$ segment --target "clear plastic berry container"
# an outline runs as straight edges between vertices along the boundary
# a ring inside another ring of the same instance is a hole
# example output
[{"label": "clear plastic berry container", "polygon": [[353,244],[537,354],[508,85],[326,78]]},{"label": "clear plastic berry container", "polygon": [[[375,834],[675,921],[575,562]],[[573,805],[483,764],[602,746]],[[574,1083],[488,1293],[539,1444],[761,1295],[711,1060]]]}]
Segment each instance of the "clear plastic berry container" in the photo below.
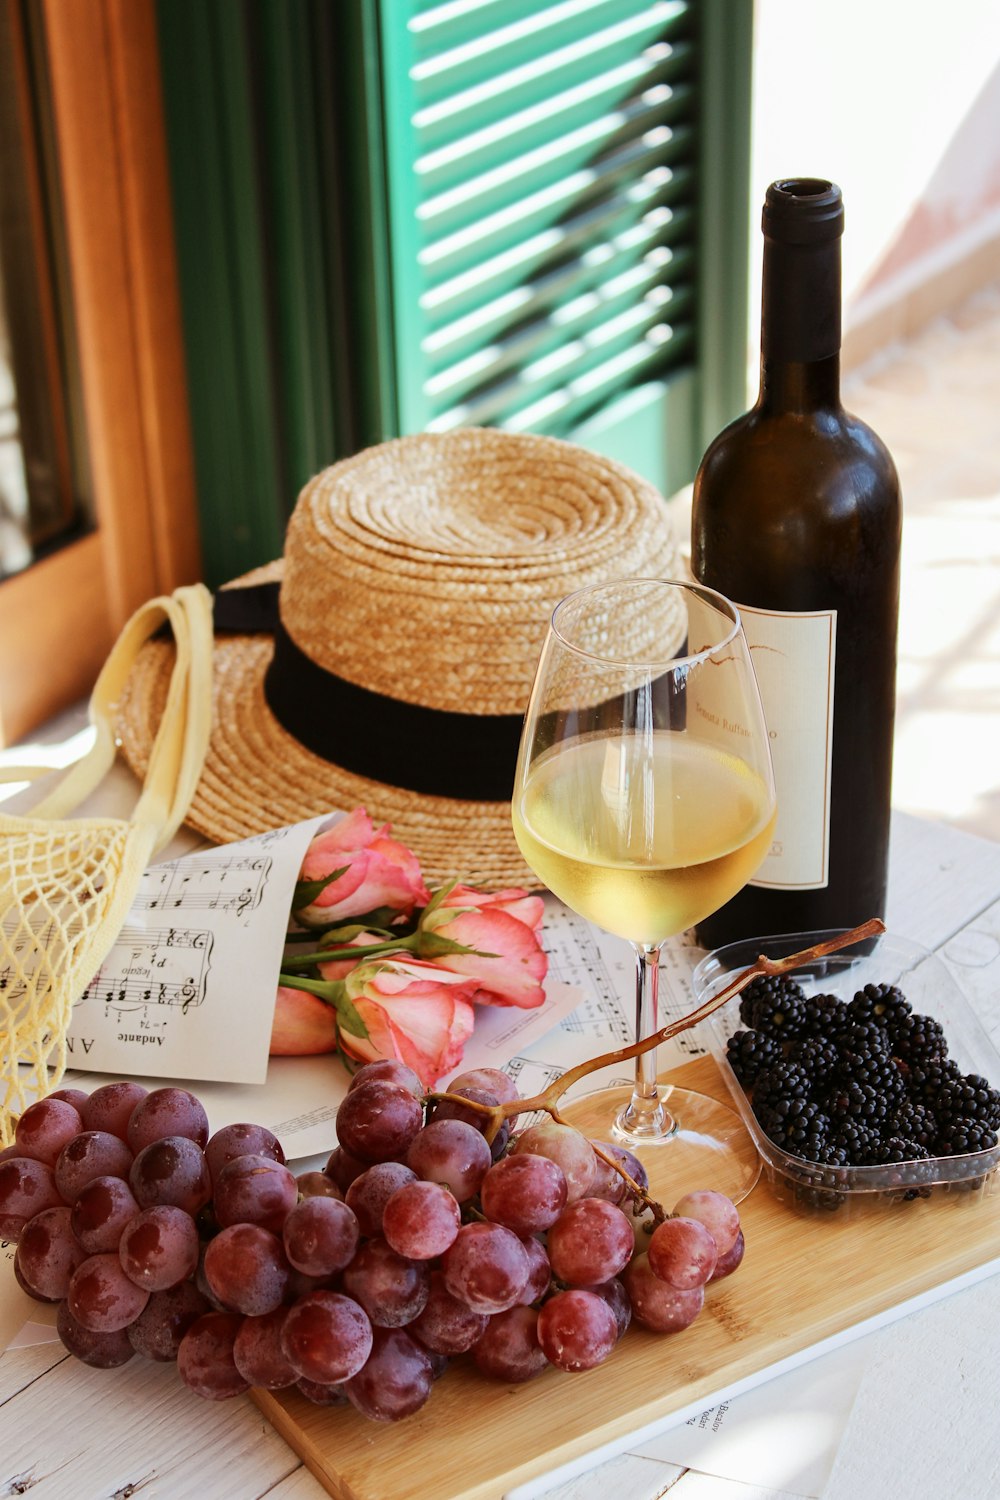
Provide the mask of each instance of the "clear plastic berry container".
[{"label": "clear plastic berry container", "polygon": [[[746,1029],[739,1016],[740,996],[735,996],[704,1023],[712,1052],[762,1160],[762,1175],[776,1198],[802,1214],[815,1215],[837,1212],[841,1217],[878,1212],[920,1199],[960,1194],[984,1197],[999,1189],[1000,1145],[961,1155],[936,1156],[884,1165],[860,1166],[824,1166],[789,1153],[766,1136],[727,1058],[727,1041],[735,1032]],[[949,1053],[964,1074],[978,1074],[1000,1089],[1000,1056],[945,964],[937,956],[910,940],[887,933],[816,960],[792,973],[806,994],[831,994],[847,1002],[867,984],[891,984],[903,991],[914,1012],[931,1016],[943,1027]],[[692,976],[698,1004],[721,990],[761,954],[778,960],[831,938],[831,931],[754,938],[717,948],[700,961]]]}]

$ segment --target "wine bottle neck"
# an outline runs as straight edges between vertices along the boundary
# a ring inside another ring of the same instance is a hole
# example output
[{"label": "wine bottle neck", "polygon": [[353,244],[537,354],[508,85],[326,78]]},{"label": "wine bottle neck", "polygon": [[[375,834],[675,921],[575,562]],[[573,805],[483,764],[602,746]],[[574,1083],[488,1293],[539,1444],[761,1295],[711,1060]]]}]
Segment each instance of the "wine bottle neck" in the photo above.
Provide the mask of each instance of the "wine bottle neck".
[{"label": "wine bottle neck", "polygon": [[810,242],[784,242],[765,233],[762,277],[761,362],[761,405],[766,408],[783,407],[806,410],[839,404],[839,354],[841,343],[841,259],[839,238]]},{"label": "wine bottle neck", "polygon": [[760,391],[758,406],[764,412],[790,411],[803,412],[822,410],[836,410],[840,408],[840,355],[836,353],[824,359],[813,361],[795,361],[762,357]]}]

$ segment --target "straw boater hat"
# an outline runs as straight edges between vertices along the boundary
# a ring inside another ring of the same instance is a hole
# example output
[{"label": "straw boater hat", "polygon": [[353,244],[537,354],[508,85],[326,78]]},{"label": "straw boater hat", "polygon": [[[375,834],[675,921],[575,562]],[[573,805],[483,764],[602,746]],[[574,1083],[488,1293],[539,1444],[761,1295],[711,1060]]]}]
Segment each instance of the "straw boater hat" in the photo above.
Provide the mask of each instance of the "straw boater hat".
[{"label": "straw boater hat", "polygon": [[[511,832],[510,799],[520,728],[548,619],[559,598],[588,584],[631,575],[677,577],[679,561],[664,501],[652,486],[611,460],[553,438],[465,428],[449,434],[405,437],[366,450],[323,471],[304,487],[289,525],[283,559],[255,571],[217,594],[212,736],[188,822],[218,843],[337,809],[362,805],[415,851],[430,885],[456,876],[486,888],[539,883],[524,864]],[[173,652],[169,640],[154,640],[144,649],[123,696],[118,727],[127,760],[143,776],[167,689]]]}]

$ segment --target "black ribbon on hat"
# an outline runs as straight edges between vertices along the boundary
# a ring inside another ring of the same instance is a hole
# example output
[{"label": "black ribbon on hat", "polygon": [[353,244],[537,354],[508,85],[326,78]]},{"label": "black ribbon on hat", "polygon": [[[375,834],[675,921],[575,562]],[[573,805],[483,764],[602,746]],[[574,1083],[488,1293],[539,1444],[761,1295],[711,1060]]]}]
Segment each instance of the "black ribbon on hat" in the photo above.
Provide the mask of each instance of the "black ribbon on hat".
[{"label": "black ribbon on hat", "polygon": [[424,794],[474,801],[510,801],[523,716],[442,711],[388,697],[351,683],[318,665],[299,648],[281,623],[278,604],[279,582],[224,588],[214,596],[214,625],[217,633],[273,635],[276,650],[264,678],[264,698],[281,726],[312,753],[359,776]]}]

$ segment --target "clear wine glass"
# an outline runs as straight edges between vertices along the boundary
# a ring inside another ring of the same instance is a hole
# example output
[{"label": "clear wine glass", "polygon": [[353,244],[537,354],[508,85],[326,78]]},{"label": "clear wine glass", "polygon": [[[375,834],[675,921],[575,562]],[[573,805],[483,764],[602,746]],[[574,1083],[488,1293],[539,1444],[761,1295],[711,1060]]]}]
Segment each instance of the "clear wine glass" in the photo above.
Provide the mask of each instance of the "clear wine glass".
[{"label": "clear wine glass", "polygon": [[[713,590],[685,581],[632,578],[579,590],[556,606],[543,646],[524,723],[512,804],[514,831],[522,853],[543,884],[576,913],[631,942],[636,954],[636,1037],[645,1038],[658,1028],[657,989],[661,945],[716,910],[742,887],[761,863],[772,835],[776,808],[767,731],[747,645],[736,606]],[[637,1059],[633,1087],[600,1090],[561,1111],[592,1138],[616,1141],[637,1155],[668,1204],[694,1188],[715,1188],[739,1203],[758,1178],[759,1160],[736,1112],[704,1094],[658,1082],[654,1048]]]}]

